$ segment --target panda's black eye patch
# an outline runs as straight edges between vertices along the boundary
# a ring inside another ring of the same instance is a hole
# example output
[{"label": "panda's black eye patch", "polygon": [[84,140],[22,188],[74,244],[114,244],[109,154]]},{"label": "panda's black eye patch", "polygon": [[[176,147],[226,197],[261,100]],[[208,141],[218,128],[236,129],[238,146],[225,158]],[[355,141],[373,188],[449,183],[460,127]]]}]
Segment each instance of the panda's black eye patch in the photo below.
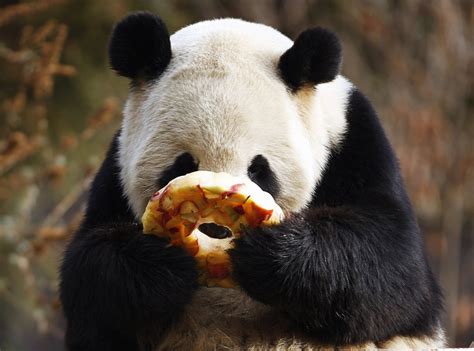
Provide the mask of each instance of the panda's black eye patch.
[{"label": "panda's black eye patch", "polygon": [[275,174],[272,170],[268,161],[263,155],[258,155],[253,158],[247,171],[249,178],[258,185],[265,191],[270,193],[274,198],[279,194],[280,188],[277,178]]},{"label": "panda's black eye patch", "polygon": [[177,157],[172,165],[164,170],[161,174],[158,179],[157,185],[161,188],[168,184],[169,182],[175,178],[198,170],[198,163],[196,162],[191,154],[186,152]]}]

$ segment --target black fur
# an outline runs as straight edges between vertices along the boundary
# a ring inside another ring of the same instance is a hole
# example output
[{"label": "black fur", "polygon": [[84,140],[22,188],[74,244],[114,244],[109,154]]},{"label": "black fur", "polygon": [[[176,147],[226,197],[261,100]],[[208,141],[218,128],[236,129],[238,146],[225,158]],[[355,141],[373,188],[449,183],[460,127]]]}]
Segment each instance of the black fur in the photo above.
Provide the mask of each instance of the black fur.
[{"label": "black fur", "polygon": [[67,321],[66,344],[69,350],[151,350],[168,326],[173,324],[197,287],[197,273],[194,259],[179,248],[169,246],[166,240],[143,234],[141,226],[133,221],[133,216],[128,208],[118,176],[119,169],[117,163],[117,136],[92,186],[84,222],[68,246],[61,269],[60,295]]},{"label": "black fur", "polygon": [[283,79],[292,90],[296,90],[305,85],[315,85],[333,80],[339,72],[341,61],[341,47],[337,36],[333,33],[325,29],[317,27],[318,28],[309,29],[301,33],[294,42],[294,45],[281,56],[278,67]]},{"label": "black fur", "polygon": [[176,177],[185,175],[185,174],[193,172],[198,170],[198,163],[196,162],[191,154],[186,152],[177,157],[172,165],[165,170],[163,172],[160,176],[157,183],[158,189],[163,187]]},{"label": "black fur", "polygon": [[267,159],[262,155],[256,155],[248,168],[248,175],[250,179],[261,187],[263,191],[269,192],[272,196],[276,198],[280,192],[280,186],[277,179],[276,175],[271,168],[269,163]]},{"label": "black fur", "polygon": [[120,182],[120,170],[117,159],[118,155],[118,135],[115,136],[107,153],[106,157],[95,178],[91,187],[86,211],[86,215],[82,224],[83,228],[91,228],[106,223],[123,222],[134,223],[134,216],[128,204]]},{"label": "black fur", "polygon": [[432,334],[438,325],[442,302],[440,290],[432,275],[425,256],[422,239],[401,179],[396,159],[371,106],[360,92],[354,91],[350,99],[346,139],[338,150],[334,150],[322,180],[316,190],[311,206],[300,214],[296,214],[279,226],[251,230],[237,242],[231,253],[235,278],[252,298],[286,311],[295,324],[320,340],[341,345],[370,341],[379,342],[395,335],[420,336]]},{"label": "black fur", "polygon": [[115,27],[112,34],[109,45],[109,59],[111,67],[120,75],[134,80],[141,79],[149,80],[157,77],[162,73],[169,63],[171,58],[171,45],[168,31],[165,25],[159,17],[147,12],[135,12],[122,19]]}]

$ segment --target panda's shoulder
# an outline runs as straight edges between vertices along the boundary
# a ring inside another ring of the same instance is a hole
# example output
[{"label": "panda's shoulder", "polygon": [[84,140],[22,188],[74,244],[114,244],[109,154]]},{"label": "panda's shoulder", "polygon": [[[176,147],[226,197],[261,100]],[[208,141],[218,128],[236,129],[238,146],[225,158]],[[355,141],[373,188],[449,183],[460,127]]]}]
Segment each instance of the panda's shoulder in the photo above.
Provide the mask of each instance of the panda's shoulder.
[{"label": "panda's shoulder", "polygon": [[91,184],[88,196],[87,206],[83,226],[92,227],[100,223],[112,223],[117,221],[128,222],[134,222],[134,217],[128,205],[128,201],[122,186],[120,178],[120,167],[118,158],[120,145],[119,146],[120,129],[114,137],[110,145],[103,162]]},{"label": "panda's shoulder", "polygon": [[343,121],[337,130],[338,134],[337,142],[330,145],[329,157],[321,179],[316,188],[313,199],[313,204],[339,205],[344,204],[372,191],[389,195],[402,195],[401,200],[409,202],[406,196],[397,158],[394,150],[385,132],[380,119],[370,101],[364,93],[354,85],[347,83],[332,86],[328,83],[324,95],[329,96],[322,103],[327,105],[326,109],[332,112],[334,116],[344,114]]}]

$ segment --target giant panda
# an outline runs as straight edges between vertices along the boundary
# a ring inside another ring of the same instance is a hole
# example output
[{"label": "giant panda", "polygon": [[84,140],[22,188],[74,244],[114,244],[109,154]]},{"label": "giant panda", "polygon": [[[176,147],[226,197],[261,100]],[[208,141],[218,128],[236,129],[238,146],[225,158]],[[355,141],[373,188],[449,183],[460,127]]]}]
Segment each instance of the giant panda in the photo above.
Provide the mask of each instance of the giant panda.
[{"label": "giant panda", "polygon": [[[273,28],[236,19],[220,19],[201,22],[183,28],[170,37],[162,19],[145,11],[127,16],[114,27],[109,46],[110,66],[120,75],[130,79],[130,90],[123,113],[123,122],[91,187],[83,224],[68,245],[61,268],[60,295],[67,323],[66,340],[68,350],[218,350],[222,349],[287,350],[354,347],[365,348],[436,348],[445,345],[441,325],[442,293],[429,267],[422,238],[400,174],[398,162],[369,101],[351,82],[339,74],[342,52],[336,35],[319,27],[303,31],[294,42]],[[174,178],[198,170],[205,170],[247,177],[271,194],[288,216],[280,225],[247,230],[230,251],[233,273],[239,289],[206,288],[198,285],[194,259],[165,240],[142,233],[140,218],[152,193]]]}]

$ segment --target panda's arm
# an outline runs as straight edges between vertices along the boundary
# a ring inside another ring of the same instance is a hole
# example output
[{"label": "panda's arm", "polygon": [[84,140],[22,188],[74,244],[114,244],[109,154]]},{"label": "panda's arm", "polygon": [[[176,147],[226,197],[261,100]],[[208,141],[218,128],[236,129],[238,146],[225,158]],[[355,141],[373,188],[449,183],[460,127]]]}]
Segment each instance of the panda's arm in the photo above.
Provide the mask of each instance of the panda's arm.
[{"label": "panda's arm", "polygon": [[369,341],[381,341],[395,335],[430,335],[437,326],[441,303],[440,293],[426,261],[422,240],[412,211],[399,176],[397,162],[369,104],[361,94],[355,91],[351,98],[348,114],[349,128],[344,145],[332,157],[310,207],[276,227],[253,229],[236,242],[236,248],[231,252],[235,277],[246,292],[255,299],[274,306],[289,314],[295,323],[319,339],[338,344],[351,344]]},{"label": "panda's arm", "polygon": [[81,227],[67,247],[61,270],[60,294],[67,322],[66,343],[69,350],[137,350],[155,344],[160,335],[178,316],[183,307],[190,299],[197,285],[197,276],[194,260],[177,247],[169,247],[165,241],[156,237],[143,235],[141,226],[135,222],[122,192],[118,174],[119,170],[116,162],[117,142],[116,136],[107,156],[92,185],[85,217]]},{"label": "panda's arm", "polygon": [[[416,333],[427,334],[435,324],[430,315],[436,315],[436,299],[432,295],[432,278],[420,249],[420,242],[410,237],[418,234],[402,222],[383,213],[379,209],[367,207],[341,207],[312,208],[302,217],[296,217],[275,228],[264,228],[250,232],[237,243],[237,248],[232,252],[234,272],[239,283],[250,296],[262,302],[273,305],[289,313],[297,324],[321,339],[342,344],[369,341],[381,341],[393,335]],[[388,212],[392,205],[385,205]]]}]

